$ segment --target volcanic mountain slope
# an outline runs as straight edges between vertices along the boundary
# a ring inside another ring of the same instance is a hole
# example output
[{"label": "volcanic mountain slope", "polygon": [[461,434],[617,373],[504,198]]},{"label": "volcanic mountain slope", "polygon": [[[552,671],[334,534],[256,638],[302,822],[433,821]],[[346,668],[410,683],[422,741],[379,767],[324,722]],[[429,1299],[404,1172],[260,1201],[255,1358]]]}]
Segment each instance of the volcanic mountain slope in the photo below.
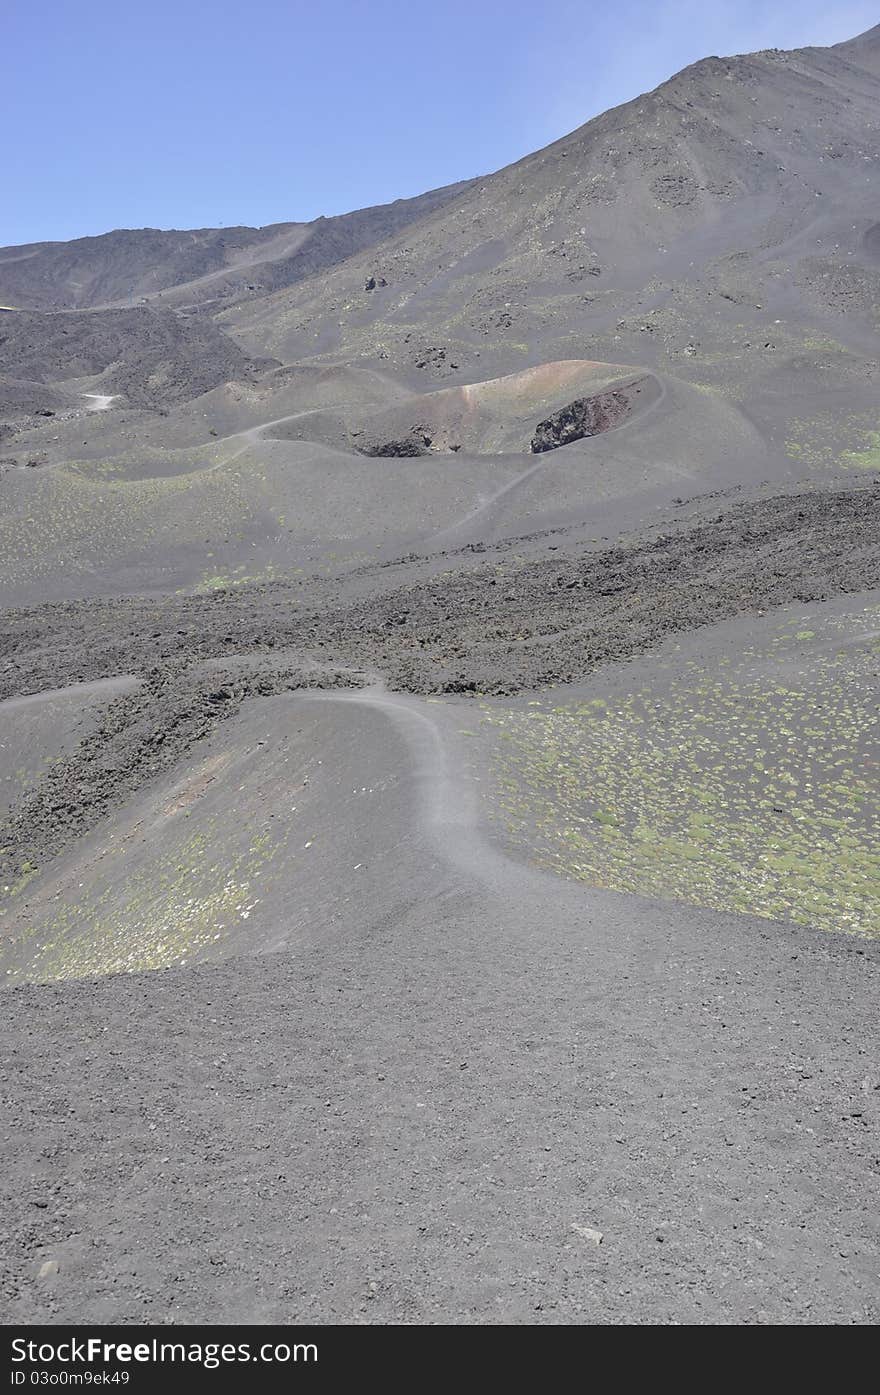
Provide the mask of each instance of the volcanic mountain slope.
[{"label": "volcanic mountain slope", "polygon": [[[194,246],[163,234],[23,257],[40,309],[0,314],[0,369],[10,402],[0,463],[0,806],[0,947],[10,1160],[0,1295],[8,1321],[876,1322],[880,1292],[872,1207],[880,1088],[872,1061],[878,936],[876,685],[880,577],[878,30],[844,45],[705,61],[505,171],[425,199],[403,229],[373,209],[301,238],[296,223]],[[126,288],[149,304],[50,310],[79,277],[91,305]]]},{"label": "volcanic mountain slope", "polygon": [[866,359],[876,357],[880,282],[876,250],[880,89],[871,64],[879,46],[876,29],[851,46],[704,59],[650,93],[597,118],[543,151],[474,184],[455,200],[386,244],[353,258],[316,282],[231,310],[220,317],[244,344],[283,357],[375,357],[417,382],[447,378],[466,382],[544,359],[580,357],[656,365],[744,398],[772,396],[794,360],[804,382],[864,383]]},{"label": "volcanic mountain slope", "polygon": [[[19,425],[45,408],[58,408],[48,384],[96,388],[131,405],[157,409],[195,397],[232,378],[245,383],[276,359],[244,353],[205,318],[196,323],[190,317],[199,306],[224,304],[286,286],[329,267],[390,234],[455,196],[465,184],[332,218],[320,218],[309,224],[281,224],[262,229],[238,228],[185,231],[123,230],[67,243],[48,243],[0,249],[0,418]],[[171,308],[186,308],[188,319],[170,314]]]},{"label": "volcanic mountain slope", "polygon": [[[276,293],[250,295],[212,319],[159,308],[0,316],[0,358],[11,406],[4,457],[8,536],[0,539],[0,565],[16,599],[33,599],[47,576],[81,594],[153,583],[177,588],[224,577],[271,576],[321,564],[322,549],[350,559],[532,528],[617,507],[600,529],[638,522],[645,509],[710,489],[873,468],[876,455],[880,280],[877,244],[877,30],[848,45],[705,60],[546,149],[488,178],[314,229],[295,256],[322,259],[322,237],[340,239],[333,255],[349,252],[354,228],[371,246]],[[48,391],[112,395],[112,411],[86,415],[87,398],[65,412]],[[404,230],[375,242],[392,220],[408,219]],[[31,462],[50,467],[37,481],[22,473]],[[283,255],[272,265],[286,277],[293,263]],[[593,378],[567,382],[577,363]],[[38,406],[55,417],[24,416]],[[195,295],[191,280],[173,291]],[[544,458],[534,472],[536,440]]]},{"label": "volcanic mountain slope", "polygon": [[167,304],[214,302],[278,289],[326,269],[421,217],[468,187],[466,182],[411,198],[307,223],[283,223],[260,228],[239,227],[177,231],[127,229],[61,243],[41,243],[0,249],[0,302],[31,309],[84,309],[158,299]]},{"label": "volcanic mountain slope", "polygon": [[[128,739],[154,774],[138,789],[114,787],[123,803],[28,880],[6,909],[3,1038],[10,1147],[0,1301],[9,1321],[213,1321],[875,1323],[878,1298],[873,1210],[877,1084],[868,1053],[875,1025],[877,946],[837,931],[864,929],[872,859],[869,811],[856,802],[871,776],[866,732],[877,597],[792,606],[668,641],[639,665],[617,665],[576,688],[509,703],[453,696],[430,705],[327,671],[287,676],[325,691],[283,691],[285,655],[263,669],[264,697],[235,659],[187,676],[166,661],[144,691],[49,693],[2,716],[9,731],[30,731],[73,777],[71,721],[79,704],[85,800],[100,792],[102,759],[123,754],[125,703],[135,704]],[[103,640],[123,660],[153,619],[131,612]],[[46,811],[56,832],[84,796],[60,780]],[[189,754],[161,752],[184,726],[205,734]],[[188,622],[154,604],[166,645]],[[254,630],[218,606],[215,621],[242,640]]]},{"label": "volcanic mountain slope", "polygon": [[833,46],[832,52],[842,55],[855,64],[868,70],[876,76],[880,76],[880,24],[858,36]]},{"label": "volcanic mountain slope", "polygon": [[[71,388],[86,383],[103,394],[120,395],[131,405],[155,408],[190,399],[233,377],[247,381],[262,369],[277,366],[277,360],[251,357],[209,320],[186,320],[166,309],[142,307],[76,314],[27,312],[6,313],[0,326],[0,371],[27,380]],[[17,400],[8,392],[6,402],[14,410]]]},{"label": "volcanic mountain slope", "polygon": [[290,255],[307,236],[307,224],[289,223],[258,229],[240,227],[192,230],[124,229],[68,242],[47,242],[0,249],[0,301],[25,309],[67,310],[92,308],[125,300],[132,303],[169,288],[225,273],[231,275],[236,267],[249,266],[279,250]]}]

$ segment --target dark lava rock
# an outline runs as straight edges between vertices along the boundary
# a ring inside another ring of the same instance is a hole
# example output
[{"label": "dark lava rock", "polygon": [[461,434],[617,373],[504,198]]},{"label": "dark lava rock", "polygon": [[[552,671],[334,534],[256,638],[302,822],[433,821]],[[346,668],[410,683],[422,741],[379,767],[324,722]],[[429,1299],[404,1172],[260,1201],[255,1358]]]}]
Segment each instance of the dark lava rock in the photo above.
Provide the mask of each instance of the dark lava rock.
[{"label": "dark lava rock", "polygon": [[415,432],[402,438],[381,442],[375,442],[364,445],[361,449],[361,453],[371,457],[402,457],[406,458],[423,456],[427,453],[427,449],[431,444],[431,437],[420,432]]},{"label": "dark lava rock", "polygon": [[537,425],[530,447],[532,453],[540,453],[552,450],[573,441],[605,432],[625,420],[630,411],[629,396],[623,391],[615,390],[587,398],[577,399]]}]

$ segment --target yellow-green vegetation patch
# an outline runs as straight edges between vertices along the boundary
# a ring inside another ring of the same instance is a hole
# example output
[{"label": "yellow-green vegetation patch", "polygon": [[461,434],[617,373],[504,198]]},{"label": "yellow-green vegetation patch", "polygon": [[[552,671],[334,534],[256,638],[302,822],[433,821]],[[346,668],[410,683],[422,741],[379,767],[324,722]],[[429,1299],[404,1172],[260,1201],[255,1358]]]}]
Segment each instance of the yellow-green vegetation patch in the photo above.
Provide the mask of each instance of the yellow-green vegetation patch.
[{"label": "yellow-green vegetation patch", "polygon": [[0,582],[9,584],[56,575],[60,558],[72,566],[99,568],[136,550],[192,545],[192,538],[240,535],[269,495],[262,481],[244,477],[235,467],[174,476],[138,480],[86,477],[74,466],[48,471],[27,482],[28,492],[0,522]]},{"label": "yellow-green vegetation patch", "polygon": [[789,458],[811,469],[819,470],[833,468],[868,470],[880,469],[880,432],[876,428],[876,421],[863,414],[855,414],[843,419],[831,411],[823,411],[808,419],[793,418],[788,422],[785,449]]},{"label": "yellow-green vegetation patch", "polygon": [[261,570],[249,571],[244,565],[216,573],[205,572],[195,588],[197,594],[234,589],[252,583],[276,580],[279,574],[274,564],[270,564]]},{"label": "yellow-green vegetation patch", "polygon": [[160,480],[207,472],[221,466],[226,457],[222,448],[216,445],[174,449],[167,446],[153,446],[139,441],[136,447],[123,448],[120,444],[110,458],[76,459],[68,461],[66,468],[87,480],[110,480],[133,483],[151,479]]},{"label": "yellow-green vegetation patch", "polygon": [[856,616],[799,619],[773,636],[761,650],[747,650],[728,665],[691,663],[678,675],[614,698],[503,712],[487,706],[487,719],[501,728],[495,759],[495,775],[507,833],[546,866],[604,888],[677,899],[721,910],[743,912],[867,936],[880,935],[880,848],[877,841],[880,758],[877,735],[875,634],[880,615],[875,607]]},{"label": "yellow-green vegetation patch", "polygon": [[864,449],[857,451],[847,451],[842,454],[841,461],[846,467],[862,469],[880,470],[880,431],[870,431],[866,437],[866,445]]},{"label": "yellow-green vegetation patch", "polygon": [[[244,925],[259,902],[260,877],[279,850],[284,839],[261,832],[252,836],[245,848],[226,860],[213,818],[176,848],[174,858],[150,859],[121,883],[113,870],[102,886],[59,908],[51,920],[32,933],[24,932],[10,948],[19,966],[7,972],[6,981],[52,981],[158,969],[203,959]],[[115,872],[125,854],[121,849],[115,857]]]}]

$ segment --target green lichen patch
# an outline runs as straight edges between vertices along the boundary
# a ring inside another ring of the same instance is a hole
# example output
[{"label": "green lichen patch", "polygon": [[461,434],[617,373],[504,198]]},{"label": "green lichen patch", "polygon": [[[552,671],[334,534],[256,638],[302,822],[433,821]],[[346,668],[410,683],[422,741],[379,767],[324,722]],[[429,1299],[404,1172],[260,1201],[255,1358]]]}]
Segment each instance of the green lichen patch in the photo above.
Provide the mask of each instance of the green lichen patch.
[{"label": "green lichen patch", "polygon": [[842,454],[841,461],[846,467],[869,470],[880,470],[880,431],[871,431],[866,434],[864,449],[856,451],[847,451]]},{"label": "green lichen patch", "polygon": [[877,842],[880,758],[877,736],[875,609],[856,616],[834,617],[781,629],[760,649],[748,650],[729,665],[691,662],[668,681],[624,692],[607,706],[594,700],[510,711],[486,707],[487,718],[506,739],[495,747],[495,779],[507,835],[544,865],[599,887],[677,899],[721,910],[738,911],[862,935],[880,935],[880,849]]},{"label": "green lichen patch", "polygon": [[159,969],[212,957],[212,951],[243,926],[260,902],[260,879],[283,843],[279,837],[257,832],[230,857],[212,819],[176,847],[174,858],[151,859],[122,880],[114,863],[125,854],[121,848],[93,889],[79,899],[60,906],[53,918],[36,932],[22,932],[8,948],[8,958],[17,966],[6,973],[6,982],[53,981]]},{"label": "green lichen patch", "polygon": [[880,468],[880,433],[876,428],[876,419],[863,413],[842,417],[832,411],[819,411],[810,419],[792,418],[788,423],[785,449],[789,458],[811,470],[836,469],[872,471]]}]

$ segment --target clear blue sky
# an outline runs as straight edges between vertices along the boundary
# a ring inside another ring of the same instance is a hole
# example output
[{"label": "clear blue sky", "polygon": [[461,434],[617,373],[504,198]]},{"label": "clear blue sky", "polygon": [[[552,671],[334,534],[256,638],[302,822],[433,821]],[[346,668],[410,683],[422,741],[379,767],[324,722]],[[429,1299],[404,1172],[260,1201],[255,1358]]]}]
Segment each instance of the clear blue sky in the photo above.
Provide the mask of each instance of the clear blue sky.
[{"label": "clear blue sky", "polygon": [[191,227],[301,220],[382,202],[495,169],[553,140],[609,106],[625,101],[705,55],[836,42],[869,28],[880,19],[878,0],[601,0],[243,0],[6,0],[0,109],[4,143],[0,244],[75,237],[119,227]]}]

